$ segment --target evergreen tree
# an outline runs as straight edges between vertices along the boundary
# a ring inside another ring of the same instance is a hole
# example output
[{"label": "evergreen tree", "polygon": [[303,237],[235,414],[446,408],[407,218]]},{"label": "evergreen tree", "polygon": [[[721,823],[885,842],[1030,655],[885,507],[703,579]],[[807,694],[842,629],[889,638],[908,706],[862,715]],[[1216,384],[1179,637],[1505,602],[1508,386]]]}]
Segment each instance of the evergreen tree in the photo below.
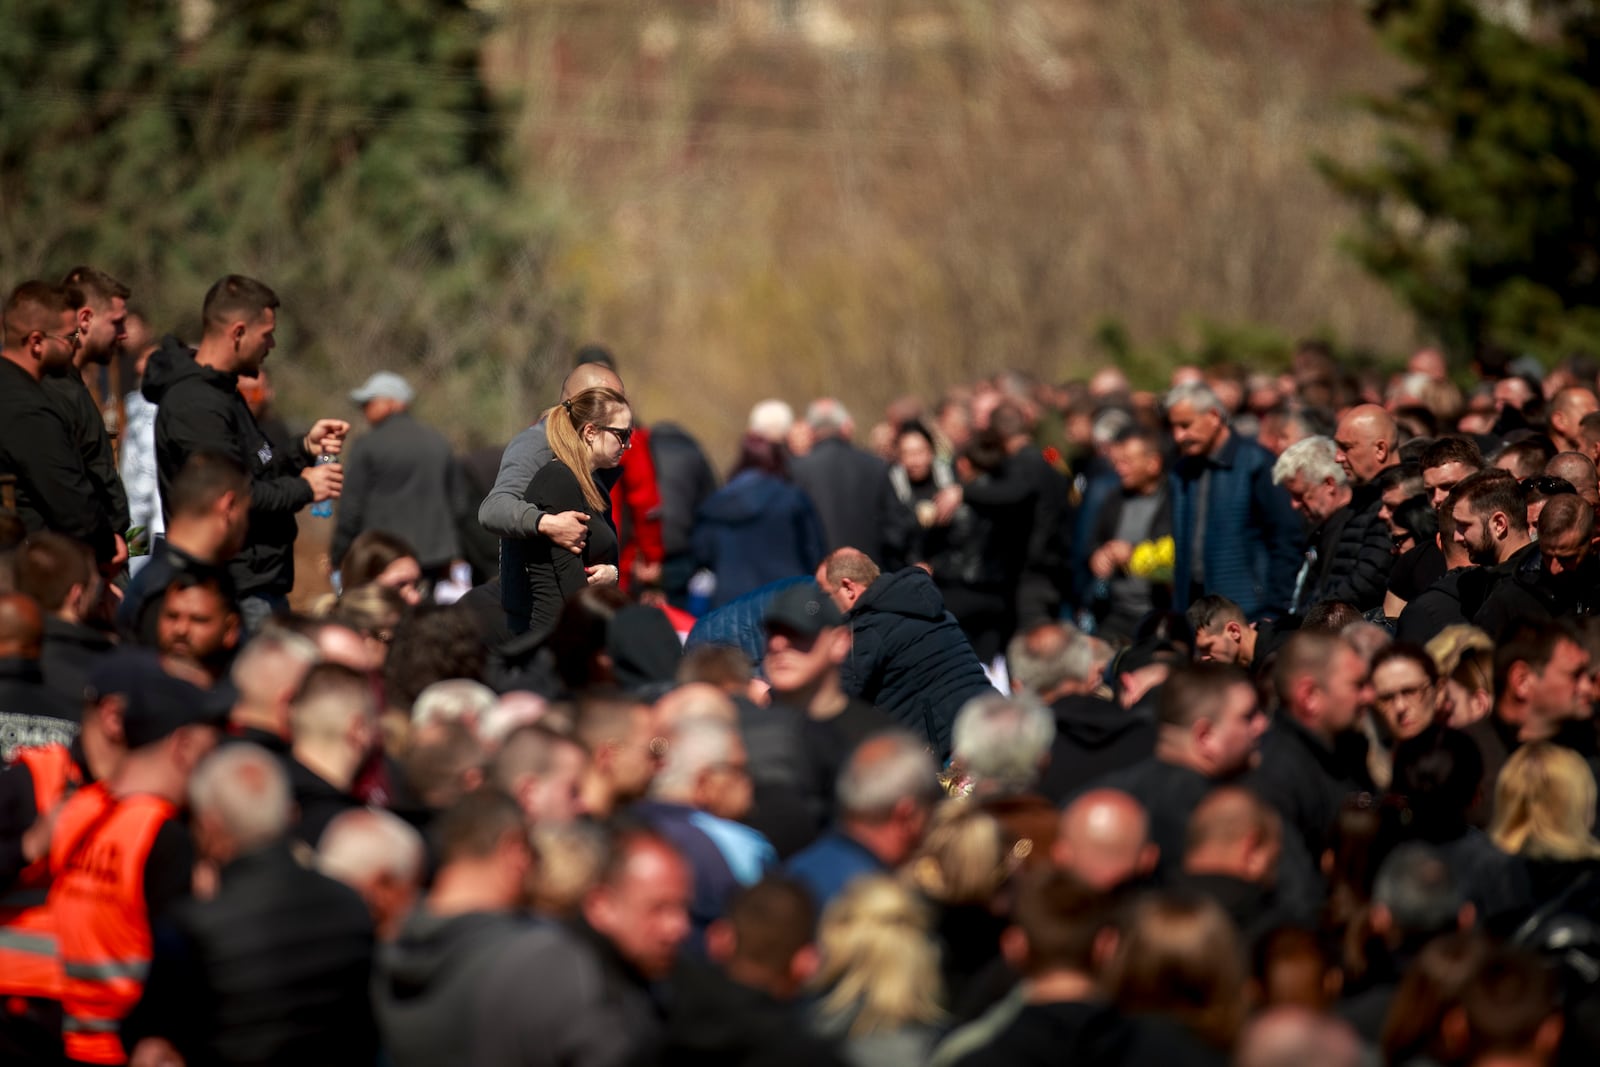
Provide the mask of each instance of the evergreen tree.
[{"label": "evergreen tree", "polygon": [[1519,26],[1497,15],[1494,4],[1467,0],[1381,0],[1370,14],[1383,39],[1415,67],[1415,76],[1392,95],[1366,103],[1387,125],[1376,162],[1364,166],[1320,160],[1328,177],[1361,206],[1363,223],[1350,242],[1357,259],[1415,312],[1421,326],[1462,359],[1488,344],[1552,357],[1578,349],[1600,352],[1600,79],[1599,28],[1589,0],[1546,0],[1533,27]]}]

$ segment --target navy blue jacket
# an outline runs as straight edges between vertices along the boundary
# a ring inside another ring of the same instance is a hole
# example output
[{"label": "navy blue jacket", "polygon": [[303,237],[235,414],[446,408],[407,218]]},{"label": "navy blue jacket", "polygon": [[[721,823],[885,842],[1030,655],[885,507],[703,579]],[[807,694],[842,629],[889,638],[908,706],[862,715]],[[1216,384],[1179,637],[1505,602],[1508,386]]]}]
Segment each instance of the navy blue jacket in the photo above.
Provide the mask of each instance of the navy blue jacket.
[{"label": "navy blue jacket", "polygon": [[825,553],[822,527],[814,506],[803,491],[782,479],[751,469],[737,474],[724,487],[705,500],[697,511],[693,536],[693,550],[697,563],[714,571],[717,583],[711,606],[720,607],[757,588],[782,578],[813,574]]},{"label": "navy blue jacket", "polygon": [[1192,543],[1202,475],[1208,465],[1212,468],[1204,544],[1204,588],[1207,594],[1219,594],[1235,602],[1251,619],[1285,613],[1300,566],[1304,523],[1293,509],[1286,491],[1272,482],[1273,455],[1256,442],[1232,433],[1216,456],[1184,458],[1172,475],[1173,521],[1175,536],[1174,610],[1185,610],[1190,600]]},{"label": "navy blue jacket", "polygon": [[840,674],[846,692],[873,704],[914,734],[925,736],[940,759],[949,753],[952,721],[964,703],[978,695],[994,692],[968,639],[953,615],[946,611],[940,591],[925,571],[912,567],[878,577],[861,595],[847,617],[852,633],[852,650]]},{"label": "navy blue jacket", "polygon": [[764,619],[767,608],[778,592],[803,582],[815,582],[810,574],[787,578],[765,585],[703,615],[695,624],[685,642],[686,651],[702,645],[723,645],[742,649],[758,669],[764,658],[767,638]]}]

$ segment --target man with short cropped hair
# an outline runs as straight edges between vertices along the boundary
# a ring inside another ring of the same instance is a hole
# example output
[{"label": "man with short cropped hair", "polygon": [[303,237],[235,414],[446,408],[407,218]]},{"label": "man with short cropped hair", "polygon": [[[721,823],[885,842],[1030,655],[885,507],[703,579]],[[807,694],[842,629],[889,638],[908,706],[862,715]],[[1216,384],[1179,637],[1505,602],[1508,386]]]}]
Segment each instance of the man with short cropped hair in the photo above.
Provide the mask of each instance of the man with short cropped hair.
[{"label": "man with short cropped hair", "polygon": [[308,670],[319,658],[317,647],[310,639],[274,626],[266,629],[247,642],[231,666],[230,679],[237,696],[229,721],[229,737],[254,743],[282,757],[291,752],[291,706]]},{"label": "man with short cropped hair", "polygon": [[1264,936],[1284,924],[1277,912],[1275,895],[1283,832],[1281,820],[1271,806],[1251,792],[1234,786],[1213,790],[1196,809],[1190,819],[1182,874],[1177,883],[1178,888],[1208,896],[1224,908],[1244,937],[1246,946],[1251,948]]},{"label": "man with short cropped hair", "polygon": [[1150,879],[1160,858],[1159,848],[1149,839],[1150,823],[1144,807],[1130,795],[1115,789],[1095,788],[1077,796],[1062,812],[1057,834],[1049,857],[1055,866],[1099,892],[1108,894]]},{"label": "man with short cropped hair", "polygon": [[1273,678],[1280,705],[1272,725],[1262,739],[1260,764],[1253,774],[1253,787],[1299,835],[1314,856],[1320,856],[1347,795],[1371,787],[1365,768],[1366,744],[1358,729],[1363,710],[1372,703],[1372,692],[1364,659],[1348,641],[1333,635],[1303,631],[1292,636],[1279,653]]},{"label": "man with short cropped hair", "polygon": [[17,748],[55,744],[70,745],[77,732],[83,696],[73,699],[47,685],[40,668],[45,620],[37,602],[25,594],[0,594],[0,763],[9,760]]},{"label": "man with short cropped hair", "polygon": [[374,940],[369,912],[356,892],[299,861],[288,844],[291,792],[279,759],[257,746],[236,743],[213,752],[194,772],[189,789],[193,828],[201,860],[216,869],[217,889],[209,899],[192,901],[177,909],[156,953],[142,1001],[124,1024],[123,1039],[136,1058],[170,1047],[188,1063],[371,1062],[377,1050],[369,996]]},{"label": "man with short cropped hair", "polygon": [[885,575],[867,555],[851,547],[832,552],[816,570],[817,587],[832,599],[850,627],[850,650],[840,672],[845,691],[880,709],[902,727],[921,735],[940,758],[949,752],[951,721],[962,706],[976,695],[994,691],[971,644],[955,617],[946,610],[942,595],[927,572],[914,566]]},{"label": "man with short cropped hair", "polygon": [[380,943],[393,941],[402,923],[414,907],[426,873],[427,856],[423,838],[417,830],[393,813],[373,808],[351,810],[332,819],[318,846],[317,867],[324,874],[354,889],[366,904],[375,927],[375,934]]},{"label": "man with short cropped hair", "polygon": [[0,315],[4,341],[0,349],[0,468],[16,476],[16,509],[26,531],[49,529],[88,544],[99,563],[108,566],[119,553],[112,517],[95,495],[94,481],[70,425],[41,383],[44,376],[70,366],[80,341],[78,312],[85,301],[80,290],[34,281],[21,283],[9,296]]},{"label": "man with short cropped hair", "polygon": [[1352,489],[1342,466],[1336,458],[1341,452],[1327,438],[1309,438],[1289,447],[1273,466],[1273,481],[1287,489],[1294,507],[1304,515],[1311,529],[1306,565],[1297,584],[1295,605],[1302,613],[1321,601],[1347,602],[1364,611],[1381,606],[1393,561],[1393,539],[1382,516],[1383,502],[1378,492],[1368,486]]},{"label": "man with short cropped hair", "polygon": [[694,892],[689,910],[697,944],[713,920],[722,917],[727,901],[738,887],[756,884],[778,861],[772,845],[759,832],[737,821],[749,812],[753,795],[746,751],[736,724],[713,718],[692,718],[677,723],[667,738],[667,755],[651,786],[650,798],[633,806],[631,813],[671,842],[692,868]]},{"label": "man with short cropped hair", "polygon": [[1570,386],[1557,393],[1551,402],[1548,418],[1548,424],[1551,438],[1559,451],[1581,452],[1583,448],[1581,425],[1584,418],[1600,411],[1600,401],[1591,389],[1581,386]]},{"label": "man with short cropped hair", "polygon": [[130,581],[117,612],[117,624],[125,639],[154,647],[156,609],[168,585],[179,575],[192,575],[203,578],[216,577],[231,600],[237,594],[227,564],[246,542],[250,511],[250,478],[245,468],[232,456],[202,449],[191,455],[166,489],[164,501],[169,517],[166,537],[155,543],[147,562]]},{"label": "man with short cropped hair", "polygon": [[1256,662],[1260,631],[1251,625],[1238,605],[1221,596],[1206,596],[1191,604],[1186,614],[1186,620],[1195,632],[1195,654],[1198,661],[1234,665],[1247,669]]},{"label": "man with short cropped hair", "polygon": [[1180,459],[1173,472],[1173,525],[1175,533],[1174,609],[1182,611],[1199,596],[1218,593],[1236,602],[1250,618],[1280,614],[1287,608],[1301,561],[1304,525],[1292,509],[1287,492],[1272,483],[1273,456],[1261,446],[1234,433],[1228,425],[1228,410],[1209,387],[1200,384],[1175,387],[1166,399],[1167,413]]},{"label": "man with short cropped hair", "polygon": [[196,350],[169,336],[149,362],[141,389],[145,398],[159,405],[155,426],[160,493],[171,524],[174,484],[188,459],[199,451],[218,451],[242,465],[250,476],[249,521],[243,546],[229,564],[246,629],[254,633],[273,613],[287,609],[287,595],[294,585],[294,544],[297,534],[296,513],[308,505],[338,497],[343,478],[339,464],[315,464],[318,454],[338,455],[350,425],[341,419],[321,419],[287,452],[274,447],[238,390],[239,378],[254,379],[273,347],[279,297],[260,281],[232,274],[216,282],[206,294],[203,310],[204,334]]},{"label": "man with short cropped hair", "polygon": [[1590,558],[1595,526],[1594,508],[1573,494],[1561,494],[1548,499],[1538,519],[1539,538],[1526,564],[1498,583],[1473,618],[1473,624],[1492,636],[1500,635],[1516,624],[1589,614],[1595,602],[1594,566]]},{"label": "man with short cropped hair", "polygon": [[1431,505],[1437,508],[1462,481],[1486,467],[1477,445],[1469,438],[1454,435],[1438,438],[1424,450],[1419,461]]},{"label": "man with short cropped hair", "polygon": [[1182,856],[1190,814],[1215,783],[1235,778],[1257,763],[1259,740],[1267,725],[1253,685],[1241,669],[1220,664],[1196,663],[1173,669],[1157,700],[1158,731],[1155,752],[1140,763],[1097,779],[1094,786],[1118,790],[1134,798],[1149,815],[1151,841],[1159,848],[1162,868],[1176,870]]},{"label": "man with short cropped hair", "polygon": [[96,503],[109,516],[116,543],[116,553],[108,566],[119,569],[128,559],[124,536],[130,525],[129,506],[100,404],[83,381],[86,367],[96,373],[120,355],[126,332],[128,287],[96,268],[79,266],[68,273],[61,284],[82,294],[82,305],[76,310],[79,344],[72,360],[44,376],[40,383],[68,422],[91,479]]},{"label": "man with short cropped hair", "polygon": [[157,647],[163,656],[182,663],[199,673],[195,680],[209,689],[226,677],[239,642],[241,625],[238,610],[216,578],[185,575],[177,578],[167,589],[162,601],[157,621]]},{"label": "man with short cropped hair", "polygon": [[940,791],[935,763],[916,737],[898,730],[874,736],[858,747],[840,776],[837,791],[837,823],[816,842],[789,860],[786,872],[807,886],[820,907],[824,907],[858,876],[892,871],[909,858],[919,844]]},{"label": "man with short cropped hair", "polygon": [[342,812],[363,806],[352,791],[357,777],[377,741],[377,710],[371,687],[365,675],[336,663],[320,663],[309,669],[290,707],[292,754],[287,768],[299,816],[293,833],[314,849],[330,821]]},{"label": "man with short cropped hair", "polygon": [[1594,462],[1581,452],[1564,452],[1556,455],[1546,464],[1544,475],[1564,480],[1573,486],[1578,496],[1592,507],[1600,506],[1600,480]]},{"label": "man with short cropped hair", "polygon": [[582,782],[589,763],[589,753],[580,741],[541,724],[535,723],[518,727],[504,741],[491,764],[490,779],[494,785],[517,800],[530,827],[545,825],[564,825],[584,814]]},{"label": "man with short cropped hair", "polygon": [[854,422],[842,403],[835,398],[821,398],[810,403],[804,417],[814,439],[810,453],[792,460],[792,480],[814,504],[822,524],[828,551],[854,545],[873,559],[883,559],[885,531],[889,528],[891,509],[900,507],[890,484],[888,465],[880,458],[853,445]]},{"label": "man with short cropped hair", "polygon": [[102,587],[91,551],[84,545],[58,534],[44,531],[33,535],[18,548],[15,557],[17,591],[32,597],[44,612],[44,635],[40,664],[46,684],[69,701],[82,702],[92,667],[114,647],[112,641],[103,631],[85,624],[101,596]]},{"label": "man with short cropped hair", "polygon": [[1498,583],[1508,579],[1533,558],[1536,549],[1530,536],[1522,489],[1511,475],[1499,470],[1485,470],[1469,477],[1458,485],[1451,495],[1456,541],[1464,546],[1472,563],[1482,569],[1473,576],[1471,591],[1463,587],[1463,611],[1469,618],[1474,616]]}]

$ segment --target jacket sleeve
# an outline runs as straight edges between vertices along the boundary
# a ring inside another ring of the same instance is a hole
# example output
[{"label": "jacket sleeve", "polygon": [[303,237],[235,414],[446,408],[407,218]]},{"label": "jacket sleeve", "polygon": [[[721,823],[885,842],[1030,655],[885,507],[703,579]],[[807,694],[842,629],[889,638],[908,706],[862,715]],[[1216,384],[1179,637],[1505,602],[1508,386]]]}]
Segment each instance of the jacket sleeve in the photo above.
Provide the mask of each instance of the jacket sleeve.
[{"label": "jacket sleeve", "polygon": [[658,564],[665,558],[661,524],[661,503],[655,466],[649,447],[631,449],[622,465],[621,489],[630,516],[632,539],[645,563]]},{"label": "jacket sleeve", "polygon": [[370,485],[366,459],[368,450],[362,447],[365,441],[358,441],[350,448],[344,468],[344,482],[338,503],[334,535],[330,548],[330,558],[335,568],[339,567],[353,540],[365,528],[364,516]]},{"label": "jacket sleeve", "polygon": [[1255,518],[1263,537],[1268,558],[1268,565],[1261,613],[1280,614],[1286,610],[1302,560],[1302,535],[1304,524],[1293,508],[1288,494],[1281,486],[1273,484],[1270,464],[1264,463],[1255,470],[1253,491]]},{"label": "jacket sleeve", "polygon": [[[548,513],[558,513],[566,511],[592,511],[575,476],[563,464],[551,463],[540,471],[537,485],[533,494]],[[550,554],[562,598],[566,600],[588,585],[584,557],[557,547]],[[539,539],[550,544],[548,537]]]},{"label": "jacket sleeve", "polygon": [[91,490],[92,478],[72,438],[69,427],[55,409],[46,404],[25,413],[19,420],[17,439],[37,442],[34,447],[17,449],[12,457],[17,473],[51,530],[73,537],[89,545],[98,560],[107,561],[114,555],[114,539],[109,516],[99,507]]},{"label": "jacket sleeve", "polygon": [[525,431],[512,440],[505,450],[494,486],[479,507],[478,520],[484,528],[501,537],[526,537],[535,535],[538,521],[544,513],[540,508],[526,502],[524,496],[534,476],[550,459],[548,444],[530,432]]},{"label": "jacket sleeve", "polygon": [[87,387],[81,385],[77,388],[87,421],[86,428],[89,438],[84,442],[86,463],[94,483],[102,496],[114,533],[125,533],[130,527],[129,505],[103,416]]},{"label": "jacket sleeve", "polygon": [[816,509],[810,498],[802,490],[799,494],[799,503],[796,516],[798,543],[800,547],[802,558],[808,571],[814,571],[827,554],[827,544],[820,518]]},{"label": "jacket sleeve", "polygon": [[874,704],[882,683],[881,661],[884,653],[881,636],[875,627],[858,625],[857,620],[851,620],[851,650],[841,668],[840,677],[842,688],[849,694]]},{"label": "jacket sleeve", "polygon": [[1393,544],[1385,522],[1374,512],[1362,517],[1368,520],[1361,532],[1361,539],[1354,549],[1356,554],[1353,567],[1348,574],[1329,586],[1325,599],[1353,604],[1364,611],[1382,605],[1393,563]]}]

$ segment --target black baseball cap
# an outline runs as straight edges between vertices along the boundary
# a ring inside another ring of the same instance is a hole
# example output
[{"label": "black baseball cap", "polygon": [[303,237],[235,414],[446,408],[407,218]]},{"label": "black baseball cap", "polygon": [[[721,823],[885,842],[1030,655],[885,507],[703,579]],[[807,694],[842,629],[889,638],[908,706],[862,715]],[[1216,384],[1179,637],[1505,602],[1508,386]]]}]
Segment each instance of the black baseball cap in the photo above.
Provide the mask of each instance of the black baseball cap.
[{"label": "black baseball cap", "polygon": [[830,598],[821,592],[813,579],[783,588],[770,600],[764,613],[764,620],[769,630],[774,627],[805,636],[814,636],[824,629],[844,625],[844,618]]},{"label": "black baseball cap", "polygon": [[92,701],[115,695],[124,699],[123,731],[128,749],[136,749],[161,741],[182,727],[193,725],[225,726],[231,709],[228,693],[208,691],[167,673],[155,653],[142,649],[118,649],[105,656],[91,671],[88,696]]}]

